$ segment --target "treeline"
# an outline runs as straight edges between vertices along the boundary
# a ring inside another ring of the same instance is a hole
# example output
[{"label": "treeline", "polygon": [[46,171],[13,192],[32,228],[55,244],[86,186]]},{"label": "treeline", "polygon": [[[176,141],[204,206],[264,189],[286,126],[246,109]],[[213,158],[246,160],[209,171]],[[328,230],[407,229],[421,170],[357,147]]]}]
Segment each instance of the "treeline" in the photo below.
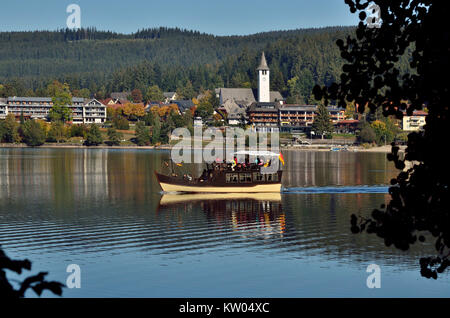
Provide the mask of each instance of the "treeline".
[{"label": "treeline", "polygon": [[[181,91],[187,87],[197,94],[205,90],[221,87],[242,87],[257,88],[257,74],[255,70],[259,63],[261,51],[265,51],[271,72],[271,89],[280,91],[291,102],[312,103],[311,89],[315,84],[326,85],[339,80],[343,62],[336,44],[336,39],[343,39],[354,32],[354,27],[330,27],[328,28],[265,32],[247,36],[215,36],[187,30],[163,28],[141,30],[133,34],[128,35],[99,31],[92,29],[82,29],[78,31],[63,30],[52,32],[0,32],[0,82],[4,87],[0,95],[41,95],[48,83],[56,79],[68,83],[71,89],[88,91],[90,95],[99,98],[107,97],[112,91],[130,91],[137,88],[145,92],[149,86],[156,85],[164,91]],[[402,70],[407,72],[409,68],[408,59],[404,58],[399,61]]]}]

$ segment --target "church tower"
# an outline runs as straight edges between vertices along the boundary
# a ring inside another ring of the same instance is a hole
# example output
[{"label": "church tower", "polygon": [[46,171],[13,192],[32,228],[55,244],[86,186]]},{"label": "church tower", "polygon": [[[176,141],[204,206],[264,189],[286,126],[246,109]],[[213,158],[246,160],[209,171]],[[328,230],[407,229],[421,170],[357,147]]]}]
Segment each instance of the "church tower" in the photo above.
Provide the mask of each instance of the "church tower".
[{"label": "church tower", "polygon": [[258,102],[270,102],[270,85],[269,68],[263,51],[260,64],[258,68],[257,67],[258,75]]}]

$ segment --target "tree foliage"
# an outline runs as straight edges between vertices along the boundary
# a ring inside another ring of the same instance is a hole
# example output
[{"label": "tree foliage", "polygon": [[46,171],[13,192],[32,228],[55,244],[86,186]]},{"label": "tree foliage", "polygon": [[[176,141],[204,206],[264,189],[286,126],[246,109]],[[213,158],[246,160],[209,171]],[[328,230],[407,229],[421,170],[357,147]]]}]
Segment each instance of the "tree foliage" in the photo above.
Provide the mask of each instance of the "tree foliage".
[{"label": "tree foliage", "polygon": [[96,146],[100,145],[103,141],[103,137],[98,126],[95,124],[91,124],[91,126],[87,134],[85,142],[85,145],[90,146]]},{"label": "tree foliage", "polygon": [[45,276],[49,273],[41,272],[37,274],[26,278],[18,283],[18,288],[15,288],[11,282],[7,279],[7,271],[10,271],[20,275],[25,270],[31,270],[32,266],[31,262],[27,259],[23,260],[14,260],[8,257],[0,247],[0,295],[4,298],[8,299],[13,298],[20,298],[25,297],[26,292],[31,289],[39,296],[41,295],[44,290],[48,290],[57,295],[61,296],[64,285],[58,282],[52,281],[46,281]]},{"label": "tree foliage", "polygon": [[110,127],[107,132],[108,138],[108,144],[111,145],[117,146],[120,145],[121,141],[123,138],[123,134],[117,131],[114,127]]},{"label": "tree foliage", "polygon": [[147,127],[143,121],[140,121],[136,123],[135,132],[135,136],[136,144],[140,146],[142,146],[149,145],[151,140],[149,127]]},{"label": "tree foliage", "polygon": [[29,146],[34,146],[32,147],[43,145],[46,139],[46,133],[42,126],[36,121],[34,120],[27,120],[22,126],[21,124],[21,129],[23,136],[24,142]]},{"label": "tree foliage", "polygon": [[68,106],[72,104],[72,96],[68,84],[62,84],[58,81],[54,81],[53,83],[48,86],[47,91],[48,96],[51,96],[53,105],[49,113],[49,117],[51,121],[60,121],[65,122],[70,120],[72,113]]},{"label": "tree foliage", "polygon": [[[346,102],[353,101],[358,105],[361,114],[367,106],[373,113],[378,108],[382,109],[385,116],[392,115],[401,118],[404,110],[409,116],[414,111],[427,107],[428,113],[424,130],[409,134],[404,157],[400,154],[398,146],[393,145],[388,159],[393,161],[398,169],[402,170],[397,177],[391,180],[392,186],[388,189],[391,196],[389,204],[373,211],[371,218],[365,219],[353,215],[351,221],[353,233],[365,232],[375,233],[384,240],[387,247],[392,245],[401,250],[408,250],[411,245],[424,241],[428,233],[433,239],[437,255],[420,258],[421,274],[425,277],[437,278],[437,274],[443,272],[450,263],[449,258],[450,236],[449,175],[450,169],[447,158],[442,152],[442,146],[448,144],[449,132],[448,126],[449,114],[448,102],[450,85],[448,76],[435,76],[449,71],[449,30],[441,25],[446,19],[446,8],[444,2],[434,1],[399,1],[377,0],[373,1],[345,0],[352,12],[359,11],[360,22],[356,31],[356,36],[337,41],[342,57],[346,62],[339,82],[325,87],[314,87],[315,98],[325,97],[326,100],[337,100],[340,105],[345,106]],[[372,2],[380,7],[381,21],[381,28],[369,28],[365,22],[368,18],[365,11]],[[408,49],[412,50],[409,66],[415,71],[403,74],[398,62],[406,54]]]},{"label": "tree foliage", "polygon": [[314,133],[323,137],[325,135],[329,135],[333,132],[334,128],[328,111],[326,106],[322,104],[321,103],[318,107],[316,117],[315,117],[311,128]]},{"label": "tree foliage", "polygon": [[19,124],[17,123],[14,115],[12,114],[8,114],[5,119],[5,120],[0,122],[0,132],[2,133],[1,137],[1,141],[3,142],[12,143],[16,143],[20,142],[19,128]]},{"label": "tree foliage", "polygon": [[[48,83],[56,79],[71,86],[72,96],[84,97],[89,95],[101,99],[109,96],[110,92],[139,90],[146,93],[150,87],[157,86],[164,91],[178,91],[183,98],[191,99],[204,90],[220,87],[257,87],[257,67],[260,61],[261,51],[264,50],[271,70],[271,89],[280,91],[284,96],[307,103],[312,101],[311,89],[314,84],[328,85],[339,78],[343,61],[334,42],[338,39],[354,34],[354,27],[328,27],[323,28],[268,32],[245,36],[216,36],[178,29],[152,29],[129,35],[103,32],[92,29],[84,30],[87,35],[75,35],[66,30],[59,32],[0,32],[0,52],[2,59],[0,66],[0,96],[46,96]],[[409,69],[407,59],[401,59],[399,63],[403,72]]]}]

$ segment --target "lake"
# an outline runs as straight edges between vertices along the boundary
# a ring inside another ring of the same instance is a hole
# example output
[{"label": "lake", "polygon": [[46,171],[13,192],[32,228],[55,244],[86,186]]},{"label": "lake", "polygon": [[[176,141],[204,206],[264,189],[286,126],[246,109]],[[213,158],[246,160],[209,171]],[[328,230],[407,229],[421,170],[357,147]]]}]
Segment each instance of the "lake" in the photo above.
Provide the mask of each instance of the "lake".
[{"label": "lake", "polygon": [[[389,200],[388,183],[398,172],[383,153],[284,151],[283,192],[279,195],[256,195],[245,197],[198,195],[162,195],[153,172],[164,168],[163,161],[169,158],[170,151],[131,149],[53,149],[9,148],[0,150],[0,243],[9,257],[33,261],[33,272],[49,271],[48,279],[65,283],[69,274],[65,270],[70,263],[81,267],[81,289],[64,289],[64,297],[436,297],[450,295],[450,280],[447,273],[436,281],[420,277],[418,260],[420,256],[435,254],[430,242],[415,246],[407,252],[385,247],[382,240],[366,233],[354,235],[350,231],[350,217],[352,213],[370,215],[371,211]],[[371,263],[381,267],[381,288],[370,289],[366,286],[367,268]],[[202,168],[186,166],[179,169],[195,173]]]}]

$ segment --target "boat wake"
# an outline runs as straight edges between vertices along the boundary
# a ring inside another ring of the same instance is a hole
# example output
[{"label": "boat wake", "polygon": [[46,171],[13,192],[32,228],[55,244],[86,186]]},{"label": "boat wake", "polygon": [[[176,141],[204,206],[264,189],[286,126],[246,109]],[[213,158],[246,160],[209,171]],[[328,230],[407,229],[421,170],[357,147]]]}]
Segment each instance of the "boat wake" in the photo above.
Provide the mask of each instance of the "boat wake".
[{"label": "boat wake", "polygon": [[310,193],[324,194],[347,193],[353,194],[364,193],[388,193],[389,186],[385,185],[362,185],[358,186],[335,186],[313,187],[282,187],[282,194]]}]

